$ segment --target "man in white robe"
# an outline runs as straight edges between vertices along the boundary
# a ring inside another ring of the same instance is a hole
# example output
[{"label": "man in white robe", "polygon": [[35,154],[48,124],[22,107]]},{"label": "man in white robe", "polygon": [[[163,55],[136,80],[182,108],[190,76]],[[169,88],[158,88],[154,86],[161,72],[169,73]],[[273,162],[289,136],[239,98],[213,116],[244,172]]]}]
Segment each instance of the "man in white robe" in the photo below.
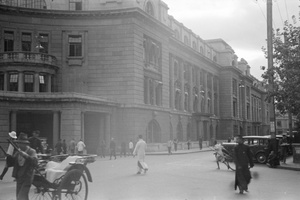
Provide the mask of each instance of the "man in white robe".
[{"label": "man in white robe", "polygon": [[141,173],[144,169],[144,173],[146,173],[148,169],[148,167],[146,163],[144,162],[145,158],[145,153],[147,146],[146,142],[142,139],[142,135],[139,135],[139,140],[136,144],[133,154],[133,155],[138,157],[138,170],[137,174],[141,174]]}]

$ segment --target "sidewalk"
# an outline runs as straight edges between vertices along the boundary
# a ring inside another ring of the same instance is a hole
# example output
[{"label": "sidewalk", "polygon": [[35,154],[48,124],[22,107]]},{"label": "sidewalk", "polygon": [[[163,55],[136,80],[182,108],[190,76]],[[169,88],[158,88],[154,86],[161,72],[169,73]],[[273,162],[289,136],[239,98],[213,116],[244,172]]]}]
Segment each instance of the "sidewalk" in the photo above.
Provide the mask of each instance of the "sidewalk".
[{"label": "sidewalk", "polygon": [[284,169],[291,170],[300,171],[300,163],[293,163],[293,156],[288,156],[290,157],[287,157],[285,165],[284,163],[280,163],[280,164],[281,165],[276,167],[280,169]]},{"label": "sidewalk", "polygon": [[[277,166],[277,168],[282,169],[292,170],[296,171],[300,171],[300,163],[293,163],[293,156],[288,156],[290,157],[287,157],[285,165],[284,163],[280,163],[280,166]],[[201,149],[194,148],[189,150],[185,149],[184,150],[172,151],[172,154],[170,155],[175,155],[184,154],[195,153],[208,151],[212,151],[213,150],[208,147],[205,147],[200,150]],[[162,151],[164,152],[146,152],[147,155],[169,155],[167,151]]]}]

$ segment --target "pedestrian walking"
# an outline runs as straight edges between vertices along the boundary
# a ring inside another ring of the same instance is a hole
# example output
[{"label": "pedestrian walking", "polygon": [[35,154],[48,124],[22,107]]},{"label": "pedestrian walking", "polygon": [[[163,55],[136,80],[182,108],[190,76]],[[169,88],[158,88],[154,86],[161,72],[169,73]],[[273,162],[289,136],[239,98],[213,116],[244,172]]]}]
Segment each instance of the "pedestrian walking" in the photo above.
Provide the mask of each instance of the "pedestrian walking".
[{"label": "pedestrian walking", "polygon": [[143,140],[142,135],[139,135],[139,139],[136,145],[134,150],[133,155],[138,157],[138,161],[137,163],[138,167],[138,171],[137,174],[141,174],[141,173],[143,169],[145,174],[148,170],[148,166],[145,162],[145,154],[147,146],[146,142]]},{"label": "pedestrian walking", "polygon": [[72,138],[69,143],[69,151],[72,156],[73,154],[74,156],[76,147],[76,143],[74,139],[75,138]]},{"label": "pedestrian walking", "polygon": [[56,154],[59,155],[63,152],[62,142],[61,139],[59,139],[55,146]]},{"label": "pedestrian walking", "polygon": [[65,140],[64,138],[62,144],[63,154],[66,154],[67,152],[67,145]]},{"label": "pedestrian walking", "polygon": [[111,161],[111,157],[114,156],[116,160],[116,144],[113,137],[112,139],[111,137],[110,146],[110,159]]},{"label": "pedestrian walking", "polygon": [[271,134],[271,139],[269,141],[267,149],[267,156],[268,154],[267,164],[270,168],[274,168],[278,166],[279,164],[280,166],[280,163],[278,155],[278,142],[276,138],[276,136],[273,132],[273,134]]},{"label": "pedestrian walking", "polygon": [[234,149],[234,159],[236,167],[235,178],[235,190],[236,190],[238,186],[241,195],[244,191],[248,192],[248,186],[252,177],[250,172],[249,167],[251,168],[254,166],[253,161],[253,157],[249,147],[243,143],[243,139],[241,135],[240,134],[237,138],[237,144]]},{"label": "pedestrian walking", "polygon": [[172,154],[171,148],[172,150],[173,141],[171,139],[167,142],[168,152],[169,155]]},{"label": "pedestrian walking", "polygon": [[[0,179],[1,181],[7,172],[10,166],[11,167],[12,167],[14,162],[13,160],[14,150],[15,150],[13,146],[9,143],[9,144],[8,148],[6,152],[2,149],[2,146],[1,148],[4,152],[6,157],[6,161],[5,166],[0,176]],[[10,136],[9,140],[11,141],[15,141],[13,140],[17,139],[17,135],[15,131],[12,131],[7,134]]]},{"label": "pedestrian walking", "polygon": [[126,144],[127,143],[123,142],[121,144],[121,152],[120,157],[122,157],[122,156],[126,157]]},{"label": "pedestrian walking", "polygon": [[129,145],[129,149],[130,155],[133,155],[134,145],[132,141],[133,140],[130,140]]},{"label": "pedestrian walking", "polygon": [[38,130],[36,130],[32,132],[32,137],[31,137],[28,139],[30,143],[30,147],[36,150],[36,153],[42,153],[43,155],[44,151],[44,148],[43,148],[41,140],[39,139],[40,131]]},{"label": "pedestrian walking", "polygon": [[20,133],[18,140],[15,141],[18,145],[20,149],[14,154],[14,167],[12,175],[16,180],[16,199],[19,200],[28,200],[29,198],[28,196],[29,192],[33,179],[34,173],[34,169],[37,165],[37,158],[36,151],[28,145],[30,145],[27,136],[25,133]]},{"label": "pedestrian walking", "polygon": [[286,164],[286,160],[288,148],[289,145],[287,139],[287,137],[284,133],[282,140],[280,142],[281,154],[282,156],[281,161],[285,164]]},{"label": "pedestrian walking", "polygon": [[105,158],[105,154],[106,144],[104,139],[103,139],[100,144],[100,157],[103,158],[101,157]]},{"label": "pedestrian walking", "polygon": [[84,150],[86,147],[85,143],[82,141],[82,140],[81,138],[77,144],[77,151],[79,155],[82,155]]},{"label": "pedestrian walking", "polygon": [[202,149],[202,147],[203,139],[201,135],[199,138],[199,147],[201,151]]},{"label": "pedestrian walking", "polygon": [[178,139],[176,137],[173,142],[174,144],[174,150],[176,153],[178,144]]},{"label": "pedestrian walking", "polygon": [[188,150],[190,150],[190,148],[191,142],[189,138],[187,142]]}]

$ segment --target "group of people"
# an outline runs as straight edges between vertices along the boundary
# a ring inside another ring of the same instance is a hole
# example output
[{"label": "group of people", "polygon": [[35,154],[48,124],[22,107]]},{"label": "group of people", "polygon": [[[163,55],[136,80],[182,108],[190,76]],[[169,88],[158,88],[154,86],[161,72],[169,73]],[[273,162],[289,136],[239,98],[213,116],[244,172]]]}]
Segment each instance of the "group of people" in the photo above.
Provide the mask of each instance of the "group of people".
[{"label": "group of people", "polygon": [[[124,156],[125,157],[128,155],[133,155],[134,145],[133,141],[131,139],[128,144],[128,148],[129,152],[127,154],[127,146],[125,142],[121,142],[120,155],[120,157]],[[110,160],[111,160],[113,156],[116,160],[117,156],[117,145],[114,138],[111,138],[111,140],[109,144],[109,148]],[[105,140],[101,140],[98,151],[98,153],[101,158],[105,158],[106,152],[106,144]]]},{"label": "group of people", "polygon": [[59,139],[55,146],[55,150],[54,154],[60,155],[61,154],[67,154],[67,153],[72,155],[76,153],[76,150],[79,155],[82,155],[86,147],[85,143],[81,139],[76,143],[74,139],[71,139],[68,146],[67,145],[65,139],[61,140],[62,139]]}]

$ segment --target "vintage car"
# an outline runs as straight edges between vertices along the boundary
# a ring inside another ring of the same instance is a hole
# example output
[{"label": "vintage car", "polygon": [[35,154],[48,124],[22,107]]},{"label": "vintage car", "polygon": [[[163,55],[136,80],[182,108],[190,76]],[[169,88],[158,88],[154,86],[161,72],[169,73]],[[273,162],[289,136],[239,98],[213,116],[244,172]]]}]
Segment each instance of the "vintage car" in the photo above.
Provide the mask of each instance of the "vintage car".
[{"label": "vintage car", "polygon": [[[253,155],[253,159],[255,162],[262,163],[266,163],[267,159],[267,151],[268,141],[270,140],[270,136],[243,136],[244,144],[248,145],[250,148]],[[226,150],[233,154],[233,150],[237,143],[233,142],[229,143],[224,143],[222,144],[224,148],[228,149]],[[279,140],[277,137],[277,141],[279,142]]]}]

